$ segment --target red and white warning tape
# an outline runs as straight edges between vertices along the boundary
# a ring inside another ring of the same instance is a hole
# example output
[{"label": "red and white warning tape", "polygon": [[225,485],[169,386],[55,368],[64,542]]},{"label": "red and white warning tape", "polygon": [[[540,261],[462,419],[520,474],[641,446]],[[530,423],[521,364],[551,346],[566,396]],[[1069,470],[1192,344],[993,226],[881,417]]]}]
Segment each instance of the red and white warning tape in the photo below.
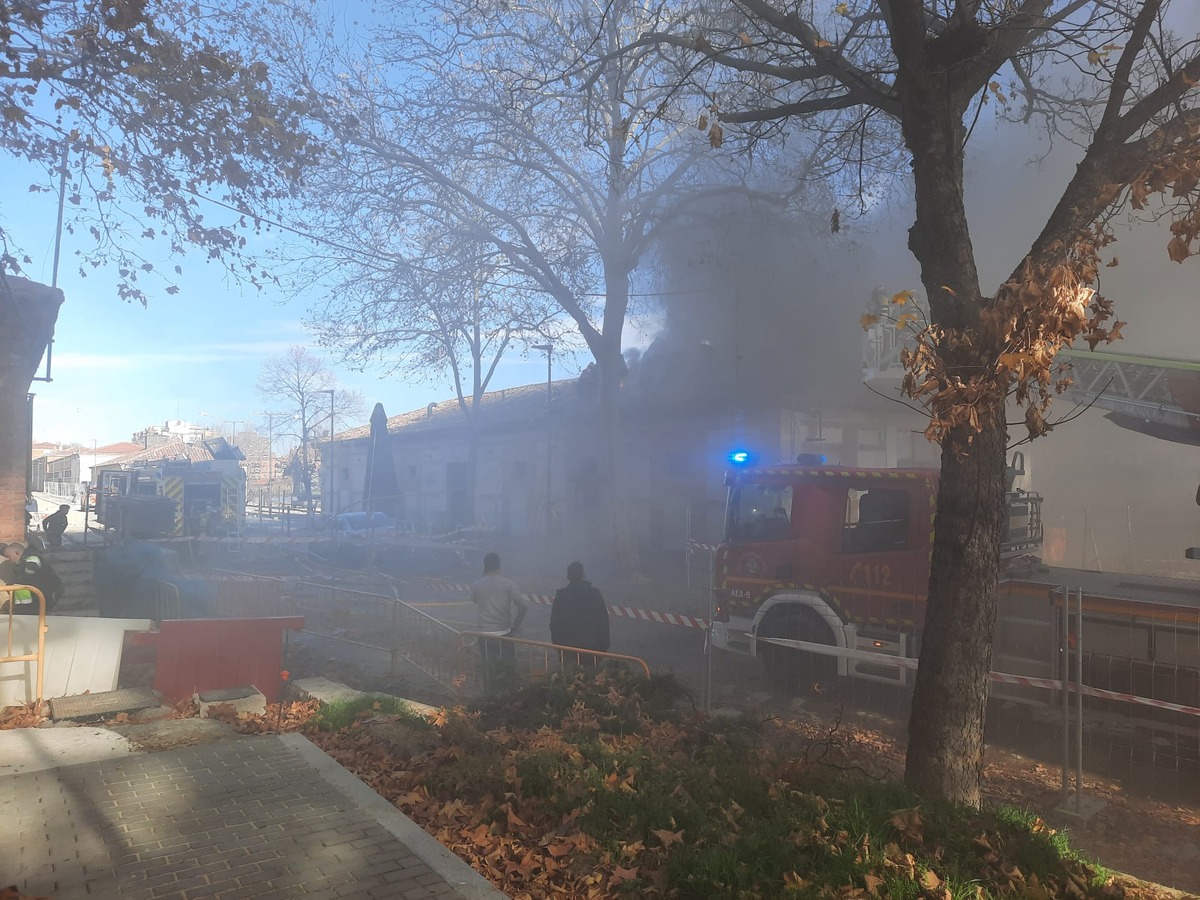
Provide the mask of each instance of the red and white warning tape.
[{"label": "red and white warning tape", "polygon": [[[780,638],[758,637],[757,642],[775,644],[827,655],[880,665],[889,665],[899,668],[918,669],[918,659],[891,656],[872,652]],[[1073,693],[1081,692],[1085,695],[1163,709],[1192,716],[1200,716],[1200,708],[1119,692],[1068,683],[1067,690]],[[1016,675],[998,672],[989,672],[989,678],[995,682],[1052,690],[1063,690],[1063,683],[1058,680]]]},{"label": "red and white warning tape", "polygon": [[309,535],[292,537],[288,536],[244,536],[239,538],[234,536],[214,536],[203,535],[199,536],[176,536],[161,538],[152,538],[147,541],[153,543],[181,543],[185,542],[208,543],[220,543],[237,542],[249,544],[303,544],[329,540],[327,536]]},{"label": "red and white warning tape", "polygon": [[608,606],[610,613],[615,616],[636,619],[664,624],[707,630],[708,624],[705,620],[685,615],[626,607]]},{"label": "red and white warning tape", "polygon": [[[1126,693],[1097,688],[1086,685],[1081,687],[1069,682],[1067,688],[1072,693],[1081,692],[1085,695],[1163,709],[1193,716],[1200,716],[1200,707],[1188,706]],[[998,682],[1033,687],[1058,690],[1062,690],[1062,682],[1051,679],[1034,678],[991,672],[991,679]]]},{"label": "red and white warning tape", "polygon": [[469,593],[470,586],[465,584],[450,582],[435,578],[422,577],[412,579],[413,587],[423,590],[428,590],[438,592],[448,592]]},{"label": "red and white warning tape", "polygon": [[[623,606],[610,606],[606,607],[613,617],[626,618],[663,624],[707,630],[708,624],[705,620],[685,615]],[[466,594],[470,593],[470,585],[429,579],[421,579],[420,587],[439,592],[457,591]],[[531,602],[543,605],[552,605],[554,598],[552,594],[528,593],[524,595]]]}]

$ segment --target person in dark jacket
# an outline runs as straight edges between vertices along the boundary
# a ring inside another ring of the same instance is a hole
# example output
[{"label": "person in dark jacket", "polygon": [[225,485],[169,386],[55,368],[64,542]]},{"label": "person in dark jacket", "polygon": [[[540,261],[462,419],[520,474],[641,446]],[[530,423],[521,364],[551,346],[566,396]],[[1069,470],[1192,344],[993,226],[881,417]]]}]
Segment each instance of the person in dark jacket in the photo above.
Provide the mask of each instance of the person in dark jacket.
[{"label": "person in dark jacket", "polygon": [[[584,578],[582,563],[574,561],[567,566],[568,585],[556,592],[552,607],[550,626],[552,643],[560,646],[607,652],[610,646],[610,636],[608,611],[600,591]],[[573,653],[562,653],[564,662],[587,666],[596,665],[596,658],[593,654]]]},{"label": "person in dark jacket", "polygon": [[63,535],[67,527],[70,507],[67,503],[59,506],[58,511],[45,517],[42,524],[42,528],[47,537],[48,546],[52,548],[61,548],[63,543]]}]

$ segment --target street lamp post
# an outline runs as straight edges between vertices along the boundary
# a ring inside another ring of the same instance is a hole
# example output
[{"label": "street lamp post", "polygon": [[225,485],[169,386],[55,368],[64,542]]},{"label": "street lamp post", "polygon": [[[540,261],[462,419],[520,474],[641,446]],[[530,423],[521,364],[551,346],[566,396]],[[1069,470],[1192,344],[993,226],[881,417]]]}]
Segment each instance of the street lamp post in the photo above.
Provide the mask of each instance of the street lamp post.
[{"label": "street lamp post", "polygon": [[93,453],[92,462],[89,468],[88,481],[84,489],[85,493],[84,510],[85,514],[83,544],[87,546],[89,531],[89,521],[92,510],[92,486],[96,484],[96,500],[99,501],[99,488],[96,470],[96,463],[98,455],[98,439],[93,438]]},{"label": "street lamp post", "polygon": [[544,352],[547,359],[546,448],[545,518],[546,532],[548,536],[551,532],[552,524],[551,520],[552,510],[551,492],[552,488],[552,411],[551,407],[552,393],[552,360],[553,346],[551,343],[532,345],[531,349]]},{"label": "street lamp post", "polygon": [[230,445],[236,447],[236,426],[239,424],[245,424],[245,420],[229,420],[201,411],[200,415],[215,419],[216,420],[231,425],[231,434]]},{"label": "street lamp post", "polygon": [[273,458],[273,418],[275,413],[269,411],[266,411],[255,414],[268,417],[268,461],[267,482],[268,494],[269,498],[273,499],[274,465]]},{"label": "street lamp post", "polygon": [[336,515],[335,482],[334,447],[335,435],[335,412],[334,408],[335,398],[335,389],[323,389],[314,392],[319,393],[327,393],[330,397],[330,445],[328,457],[329,465],[330,506],[329,515]]}]

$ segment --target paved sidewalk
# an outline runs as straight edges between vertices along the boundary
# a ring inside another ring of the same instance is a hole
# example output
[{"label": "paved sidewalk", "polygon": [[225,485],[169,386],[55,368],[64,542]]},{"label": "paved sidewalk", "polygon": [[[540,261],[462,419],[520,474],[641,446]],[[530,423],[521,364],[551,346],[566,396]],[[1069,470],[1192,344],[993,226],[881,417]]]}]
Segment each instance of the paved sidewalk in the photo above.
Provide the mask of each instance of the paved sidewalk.
[{"label": "paved sidewalk", "polygon": [[87,759],[67,751],[51,759],[39,748],[42,764],[12,764],[22,740],[29,747],[28,730],[0,732],[0,774],[0,885],[16,884],[22,892],[62,900],[90,897],[148,900],[152,898],[357,898],[493,900],[504,896],[453,854],[300,735],[232,737],[210,743],[157,752],[99,751],[113,757],[71,765],[71,759]]}]

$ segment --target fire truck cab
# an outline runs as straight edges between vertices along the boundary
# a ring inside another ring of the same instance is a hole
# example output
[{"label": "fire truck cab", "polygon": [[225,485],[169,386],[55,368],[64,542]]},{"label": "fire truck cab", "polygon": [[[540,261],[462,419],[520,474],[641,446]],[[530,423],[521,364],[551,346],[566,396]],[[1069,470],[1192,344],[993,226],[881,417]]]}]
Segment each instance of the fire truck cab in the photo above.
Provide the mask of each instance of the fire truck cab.
[{"label": "fire truck cab", "polygon": [[[734,469],[727,479],[729,491],[724,538],[715,553],[713,646],[762,658],[768,673],[777,680],[794,681],[844,675],[903,684],[912,677],[907,669],[819,653],[804,653],[759,640],[776,637],[890,656],[917,657],[927,595],[938,472],[924,469],[877,469],[831,466],[803,457],[794,465]],[[1010,489],[1008,529],[1002,553],[1012,559],[1037,551],[1041,544],[1040,496]],[[1014,460],[1013,476],[1020,470],[1020,458]]]}]

